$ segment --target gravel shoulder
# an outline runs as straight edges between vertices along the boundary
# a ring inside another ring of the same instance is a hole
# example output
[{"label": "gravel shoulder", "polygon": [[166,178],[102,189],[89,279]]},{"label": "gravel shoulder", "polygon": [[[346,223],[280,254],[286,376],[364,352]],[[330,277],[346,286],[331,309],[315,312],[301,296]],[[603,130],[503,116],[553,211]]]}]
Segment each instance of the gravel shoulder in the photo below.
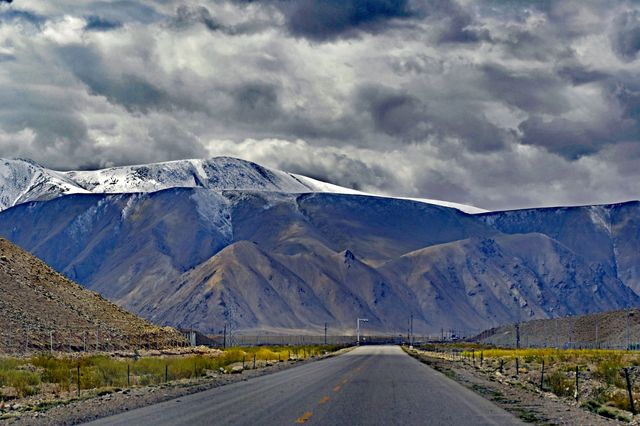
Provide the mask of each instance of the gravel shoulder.
[{"label": "gravel shoulder", "polygon": [[346,348],[322,357],[312,358],[307,360],[289,361],[282,362],[255,369],[246,369],[240,374],[228,374],[216,373],[194,380],[184,380],[171,382],[161,385],[123,389],[79,399],[74,399],[59,402],[54,405],[33,410],[17,411],[0,419],[0,423],[11,425],[75,425],[142,407],[158,403],[214,388],[270,374],[347,352],[353,348]]},{"label": "gravel shoulder", "polygon": [[607,426],[629,424],[616,420],[609,419],[583,409],[573,400],[559,398],[552,393],[542,392],[532,386],[527,387],[497,372],[484,370],[461,362],[432,357],[414,350],[406,350],[410,355],[484,397],[528,423],[539,425],[603,425]]}]

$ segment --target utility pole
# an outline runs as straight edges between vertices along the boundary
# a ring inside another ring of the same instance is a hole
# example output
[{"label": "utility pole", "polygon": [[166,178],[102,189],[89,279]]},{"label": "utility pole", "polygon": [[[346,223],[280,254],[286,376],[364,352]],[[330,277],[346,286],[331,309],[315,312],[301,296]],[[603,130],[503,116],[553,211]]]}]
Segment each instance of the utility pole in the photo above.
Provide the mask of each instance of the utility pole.
[{"label": "utility pole", "polygon": [[324,326],[324,344],[326,347],[327,343],[327,324],[325,321]]},{"label": "utility pole", "polygon": [[413,346],[413,314],[411,314],[410,317],[410,341],[409,339],[410,346]]},{"label": "utility pole", "polygon": [[626,330],[627,332],[627,350],[629,350],[631,346],[630,326],[630,317],[634,314],[632,314],[630,309],[628,309],[627,312]]},{"label": "utility pole", "polygon": [[357,344],[359,347],[360,343],[360,323],[363,322],[368,322],[368,319],[361,318],[357,318],[357,330],[356,328],[357,334]]},{"label": "utility pole", "polygon": [[520,347],[520,323],[516,323],[515,327],[516,331],[516,349],[519,349]]},{"label": "utility pole", "polygon": [[224,325],[223,336],[223,349],[226,349],[226,344],[227,328],[227,324],[225,321]]}]

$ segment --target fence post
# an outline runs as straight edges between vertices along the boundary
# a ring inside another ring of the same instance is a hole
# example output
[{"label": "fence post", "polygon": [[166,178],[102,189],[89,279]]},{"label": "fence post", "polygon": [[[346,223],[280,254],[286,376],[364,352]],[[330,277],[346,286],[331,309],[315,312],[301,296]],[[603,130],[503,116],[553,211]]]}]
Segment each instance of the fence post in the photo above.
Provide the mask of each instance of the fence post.
[{"label": "fence post", "polygon": [[168,383],[168,364],[165,364],[165,383]]},{"label": "fence post", "polygon": [[256,369],[256,353],[254,353],[253,356],[253,369]]},{"label": "fence post", "polygon": [[544,358],[542,361],[541,377],[540,382],[540,390],[543,390],[544,372],[544,368],[545,364],[544,363]]},{"label": "fence post", "polygon": [[474,367],[476,366],[475,361],[475,350],[472,350],[472,362]]},{"label": "fence post", "polygon": [[481,351],[480,356],[480,365],[482,368],[483,364],[483,351]]},{"label": "fence post", "polygon": [[503,373],[504,361],[503,359],[500,359],[500,363],[499,370],[501,374]]},{"label": "fence post", "polygon": [[576,374],[575,381],[575,400],[578,401],[579,399],[579,367],[580,366],[576,365],[575,374]]},{"label": "fence post", "polygon": [[244,371],[245,365],[245,355],[243,355],[242,362],[242,366]]},{"label": "fence post", "polygon": [[632,390],[630,378],[628,370],[625,366],[624,371],[626,382],[627,389],[630,403],[631,411],[633,415],[636,415],[636,411],[635,409]]}]

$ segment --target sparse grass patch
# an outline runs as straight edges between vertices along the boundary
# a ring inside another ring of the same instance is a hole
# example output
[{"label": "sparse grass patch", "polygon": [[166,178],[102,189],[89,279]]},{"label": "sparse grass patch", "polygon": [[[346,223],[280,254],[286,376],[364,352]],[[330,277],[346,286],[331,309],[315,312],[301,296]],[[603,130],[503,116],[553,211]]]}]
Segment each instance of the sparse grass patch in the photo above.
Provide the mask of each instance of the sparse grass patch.
[{"label": "sparse grass patch", "polygon": [[78,380],[78,366],[80,370],[80,390],[96,390],[99,394],[133,386],[159,385],[169,380],[193,379],[244,361],[247,368],[252,368],[255,355],[256,367],[265,365],[267,361],[285,361],[289,357],[296,359],[320,355],[326,352],[334,352],[343,346],[308,346],[298,347],[278,346],[260,347],[241,348],[237,347],[227,349],[215,355],[161,356],[132,359],[117,358],[105,355],[90,355],[78,358],[68,357],[56,357],[45,353],[26,359],[4,357],[0,359],[0,399],[15,399],[45,392],[61,397],[69,397],[76,392]]},{"label": "sparse grass patch", "polygon": [[[607,417],[617,419],[627,419],[630,409],[630,404],[623,371],[624,367],[637,366],[631,369],[632,392],[636,397],[640,396],[640,382],[637,378],[640,371],[640,357],[637,352],[625,350],[590,349],[522,348],[486,348],[479,351],[475,347],[463,348],[462,357],[451,356],[461,348],[458,342],[453,350],[454,345],[435,344],[429,356],[455,362],[463,361],[469,365],[474,364],[477,370],[487,372],[487,380],[501,381],[501,377],[507,376],[513,379],[509,381],[510,385],[538,389],[544,384],[544,391],[549,391],[566,400],[572,400],[576,397],[581,401],[585,401],[583,408]],[[515,365],[516,357],[519,361],[519,370],[516,378]],[[503,364],[503,376],[494,374]],[[544,362],[544,383],[541,384],[542,363]],[[578,374],[578,388],[576,393],[576,374]],[[481,367],[479,361],[481,355],[484,361]]]}]

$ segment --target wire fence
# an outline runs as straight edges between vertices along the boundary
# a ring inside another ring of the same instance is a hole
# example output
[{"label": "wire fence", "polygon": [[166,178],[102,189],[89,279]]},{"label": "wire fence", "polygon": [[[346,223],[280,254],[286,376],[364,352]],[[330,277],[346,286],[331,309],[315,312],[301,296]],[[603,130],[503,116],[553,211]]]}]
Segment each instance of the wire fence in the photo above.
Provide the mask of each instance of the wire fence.
[{"label": "wire fence", "polygon": [[483,331],[470,340],[503,347],[575,349],[607,349],[640,350],[640,309],[630,309],[616,314],[608,313],[585,316],[568,317],[538,320],[502,326]]},{"label": "wire fence", "polygon": [[129,332],[105,326],[86,327],[82,326],[67,326],[63,328],[31,327],[12,326],[0,329],[0,352],[10,355],[24,355],[39,352],[106,352],[161,349],[171,347],[183,347],[188,345],[187,339],[179,333],[167,331],[159,328],[152,331]]}]

